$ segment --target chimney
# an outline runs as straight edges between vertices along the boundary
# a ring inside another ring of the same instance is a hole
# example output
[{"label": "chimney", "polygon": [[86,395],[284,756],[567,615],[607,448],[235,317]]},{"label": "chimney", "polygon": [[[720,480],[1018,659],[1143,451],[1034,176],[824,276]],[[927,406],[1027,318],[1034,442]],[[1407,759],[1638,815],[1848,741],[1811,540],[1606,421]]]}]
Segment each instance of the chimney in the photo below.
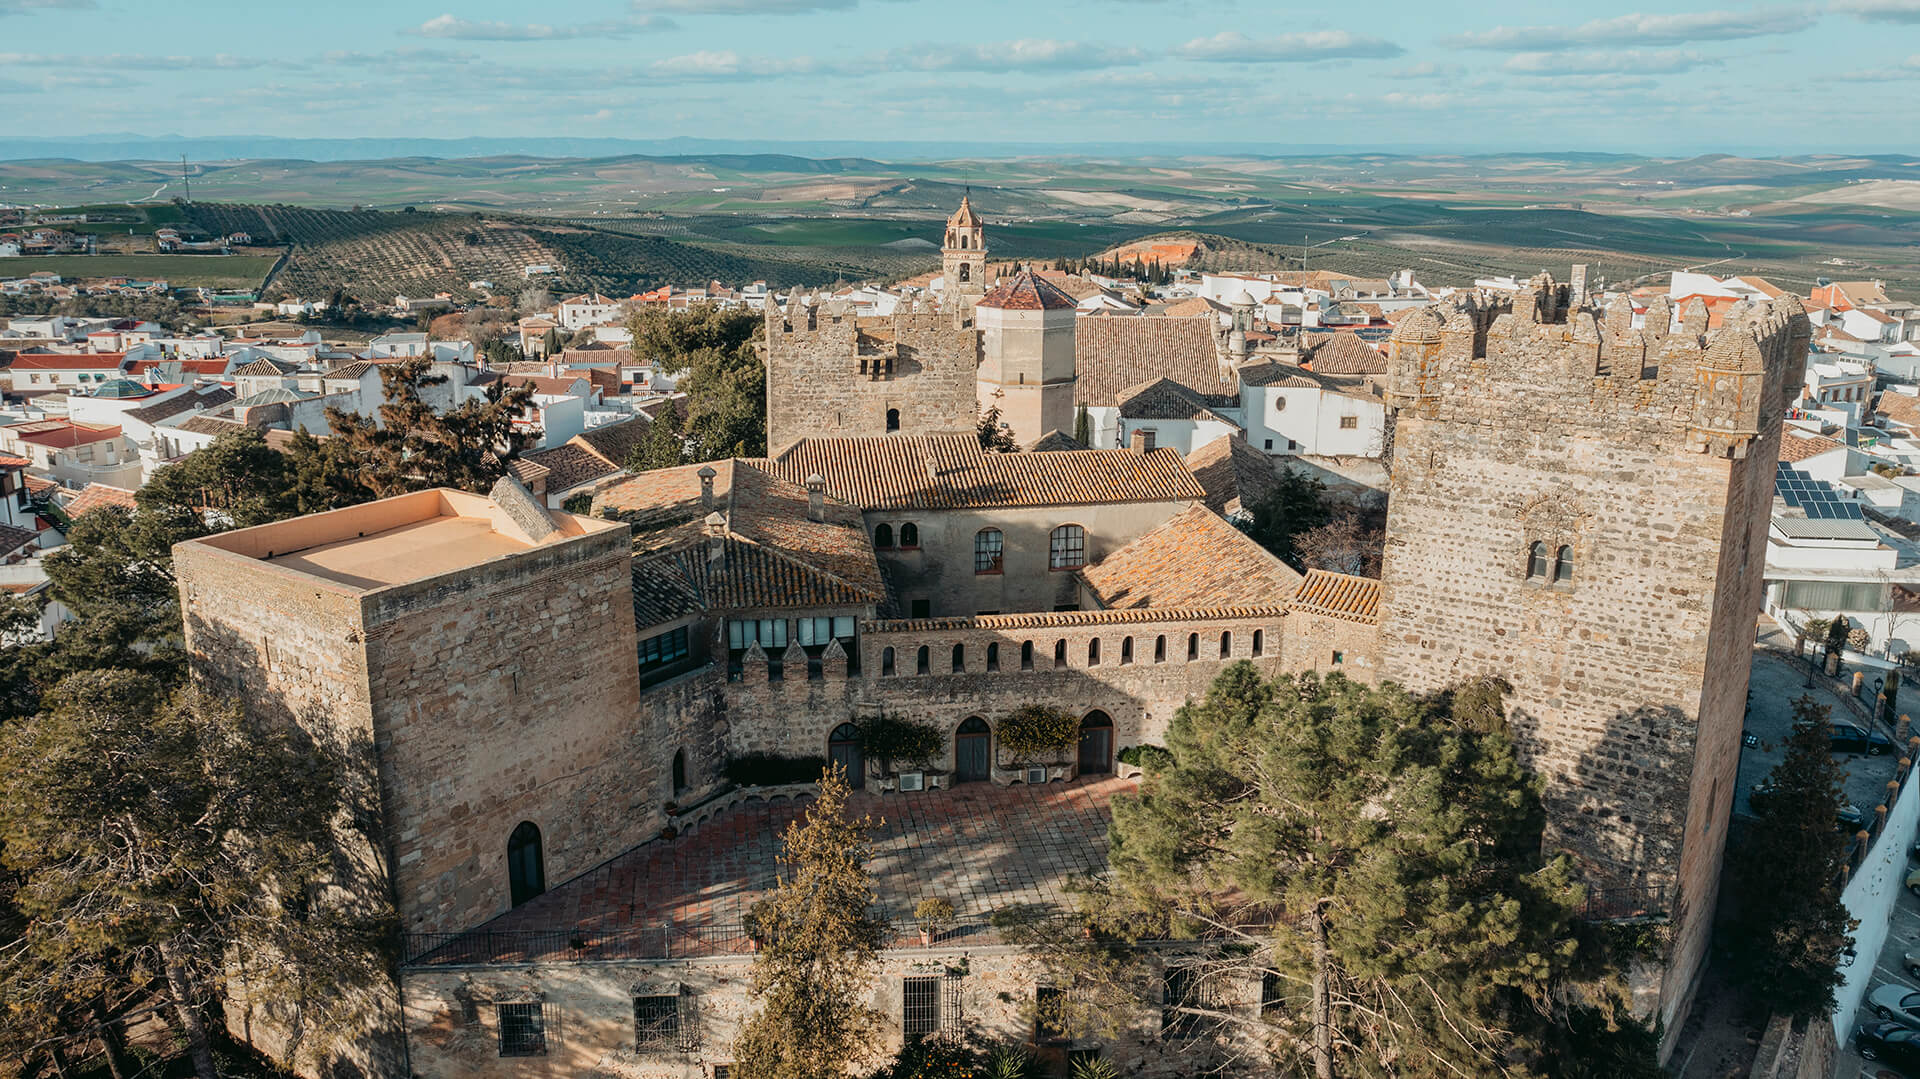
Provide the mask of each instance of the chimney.
[{"label": "chimney", "polygon": [[1133,451],[1143,453],[1148,450],[1148,432],[1143,428],[1135,428],[1130,433],[1129,446]]},{"label": "chimney", "polygon": [[804,484],[808,495],[808,519],[816,523],[824,521],[824,501],[825,481],[817,472],[808,476]]},{"label": "chimney", "polygon": [[710,511],[714,509],[715,500],[714,489],[714,482],[717,472],[710,466],[704,466],[696,473],[699,478],[701,489],[701,498],[702,506]]},{"label": "chimney", "polygon": [[727,528],[724,518],[718,512],[707,514],[704,522],[707,536],[708,558],[709,564],[720,562],[724,556],[724,546]]}]

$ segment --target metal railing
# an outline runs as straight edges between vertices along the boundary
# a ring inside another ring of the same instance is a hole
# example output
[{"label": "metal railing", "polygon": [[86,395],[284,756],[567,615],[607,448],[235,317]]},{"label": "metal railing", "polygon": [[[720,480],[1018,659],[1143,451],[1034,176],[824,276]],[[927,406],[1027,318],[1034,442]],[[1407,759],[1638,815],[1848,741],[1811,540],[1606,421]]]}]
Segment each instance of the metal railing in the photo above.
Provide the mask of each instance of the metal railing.
[{"label": "metal railing", "polygon": [[1590,889],[1579,916],[1584,921],[1620,921],[1639,918],[1666,917],[1670,912],[1670,898],[1668,885],[1660,884]]}]

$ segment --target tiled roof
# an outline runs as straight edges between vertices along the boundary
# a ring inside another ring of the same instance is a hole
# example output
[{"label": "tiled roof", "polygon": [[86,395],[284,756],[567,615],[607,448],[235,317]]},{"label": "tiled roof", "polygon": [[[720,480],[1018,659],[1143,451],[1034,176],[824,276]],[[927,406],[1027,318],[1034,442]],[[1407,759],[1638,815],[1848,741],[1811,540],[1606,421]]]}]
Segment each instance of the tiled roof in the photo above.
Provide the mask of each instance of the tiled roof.
[{"label": "tiled roof", "polygon": [[1206,505],[1216,513],[1226,517],[1249,512],[1280,486],[1273,462],[1238,434],[1219,437],[1196,450],[1186,458],[1188,466],[1207,492]]},{"label": "tiled roof", "polygon": [[1290,364],[1263,361],[1244,365],[1237,370],[1242,384],[1263,387],[1296,388],[1325,388],[1321,382],[1311,377],[1303,369]]},{"label": "tiled roof", "polygon": [[368,361],[360,360],[344,364],[326,372],[324,379],[346,379],[359,380],[366,372],[377,369],[376,365]]},{"label": "tiled roof", "polygon": [[1049,431],[1024,448],[1028,452],[1050,452],[1084,450],[1089,448],[1058,429]]},{"label": "tiled roof", "polygon": [[40,538],[36,530],[0,523],[0,553],[10,554],[29,544],[34,543]]},{"label": "tiled roof", "polygon": [[134,491],[91,482],[66,508],[69,515],[77,518],[92,510],[107,506],[116,506],[129,510],[137,508]]},{"label": "tiled roof", "polygon": [[500,380],[516,386],[529,386],[538,394],[549,396],[573,396],[576,392],[576,384],[589,381],[582,375],[568,375],[556,377],[519,374],[507,374],[502,376]]},{"label": "tiled roof", "polygon": [[65,449],[120,437],[122,429],[117,425],[82,424],[64,420],[43,420],[9,426],[20,440],[49,448]]},{"label": "tiled roof", "polygon": [[217,435],[233,430],[242,428],[246,425],[229,417],[219,417],[207,414],[192,416],[178,426],[179,430],[206,435]]},{"label": "tiled roof", "polygon": [[560,446],[525,454],[520,459],[546,471],[547,493],[557,494],[611,475],[621,470],[582,447],[569,442]]},{"label": "tiled roof", "polygon": [[1211,318],[1128,317],[1124,318],[1078,318],[1075,333],[1076,365],[1075,402],[1093,407],[1110,407],[1118,394],[1129,387],[1164,375],[1204,396],[1238,393],[1238,383],[1229,369],[1223,378]]},{"label": "tiled roof", "polygon": [[190,391],[176,395],[155,404],[127,411],[124,415],[130,419],[152,424],[190,410],[217,408],[231,403],[236,399],[233,392],[222,387],[199,393]]},{"label": "tiled roof", "polygon": [[623,468],[633,452],[644,439],[651,424],[650,418],[636,417],[591,428],[571,440],[582,445],[616,468]]},{"label": "tiled roof", "polygon": [[975,306],[1009,310],[1055,310],[1076,308],[1077,302],[1071,295],[1028,269],[1023,269],[1012,278],[998,285],[978,300]]},{"label": "tiled roof", "polygon": [[1118,397],[1117,402],[1120,416],[1130,419],[1208,420],[1225,423],[1231,422],[1212,411],[1198,394],[1170,379],[1163,377],[1125,389]]},{"label": "tiled roof", "polygon": [[1844,443],[1821,436],[1808,437],[1795,434],[1790,431],[1783,431],[1780,443],[1779,460],[1791,464],[1838,449],[1844,449]]},{"label": "tiled roof", "polygon": [[1010,454],[983,452],[973,435],[959,436],[801,439],[767,464],[771,472],[797,485],[816,472],[826,480],[828,493],[866,510],[893,508],[937,509],[1099,504],[1204,499],[1205,491],[1188,471],[1178,452],[1168,447],[1139,454],[1129,448]]},{"label": "tiled roof", "polygon": [[1920,396],[1897,393],[1891,390],[1887,390],[1880,393],[1874,404],[1874,412],[1890,418],[1911,428],[1920,426]]},{"label": "tiled roof", "polygon": [[1224,309],[1224,305],[1220,305],[1204,296],[1193,296],[1168,305],[1158,313],[1159,317],[1179,318],[1202,317],[1211,317],[1218,311]]},{"label": "tiled roof", "polygon": [[266,405],[295,403],[310,399],[320,395],[283,387],[273,387],[250,395],[233,403],[236,409],[252,408]]},{"label": "tiled roof", "polygon": [[125,353],[63,354],[22,352],[16,356],[11,366],[15,370],[66,370],[75,371],[120,370],[125,364]]},{"label": "tiled roof", "polygon": [[1177,515],[1079,574],[1103,608],[1165,607],[1185,609],[1256,606],[1280,603],[1299,586],[1302,577],[1242,532],[1204,506],[1195,506]]},{"label": "tiled roof", "polygon": [[1377,624],[1381,583],[1375,579],[1315,569],[1309,572],[1288,604],[1289,610],[1300,610],[1367,624]]},{"label": "tiled roof", "polygon": [[236,376],[274,376],[290,374],[298,371],[301,365],[269,356],[262,356],[234,370],[232,374]]},{"label": "tiled roof", "polygon": [[1318,374],[1384,374],[1387,370],[1386,357],[1350,332],[1342,331],[1333,334],[1315,345],[1301,359],[1301,364]]},{"label": "tiled roof", "polygon": [[50,479],[28,474],[23,477],[25,485],[31,496],[38,497],[52,493],[59,485]]}]

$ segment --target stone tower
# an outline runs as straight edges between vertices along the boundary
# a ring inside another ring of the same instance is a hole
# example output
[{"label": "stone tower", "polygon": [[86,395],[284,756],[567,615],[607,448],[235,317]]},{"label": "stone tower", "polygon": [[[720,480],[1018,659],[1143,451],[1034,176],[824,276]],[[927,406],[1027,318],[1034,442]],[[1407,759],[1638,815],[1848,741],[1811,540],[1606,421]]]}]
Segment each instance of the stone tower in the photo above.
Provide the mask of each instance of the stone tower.
[{"label": "stone tower", "polygon": [[1577,292],[1542,275],[1512,297],[1480,297],[1411,315],[1394,331],[1389,350],[1389,404],[1397,410],[1381,612],[1384,675],[1418,691],[1489,673],[1509,679],[1515,738],[1526,764],[1546,780],[1549,849],[1570,851],[1604,912],[1668,911],[1675,931],[1660,976],[1659,1014],[1670,1036],[1685,1017],[1705,954],[1732,803],[1785,392],[1806,356],[1810,325],[1794,298],[1730,308],[1722,328],[1706,333],[1704,314],[1671,333],[1668,303],[1657,299],[1639,330],[1624,299],[1596,311]]},{"label": "stone tower", "polygon": [[942,248],[943,305],[958,320],[964,321],[970,314],[973,302],[986,291],[986,250],[983,223],[971,208],[969,191],[947,223]]},{"label": "stone tower", "polygon": [[973,315],[980,334],[981,354],[977,386],[981,412],[997,404],[1016,441],[1026,446],[1050,431],[1072,432],[1076,373],[1075,340],[1076,302],[1069,295],[1028,269],[1024,269],[977,300]]}]

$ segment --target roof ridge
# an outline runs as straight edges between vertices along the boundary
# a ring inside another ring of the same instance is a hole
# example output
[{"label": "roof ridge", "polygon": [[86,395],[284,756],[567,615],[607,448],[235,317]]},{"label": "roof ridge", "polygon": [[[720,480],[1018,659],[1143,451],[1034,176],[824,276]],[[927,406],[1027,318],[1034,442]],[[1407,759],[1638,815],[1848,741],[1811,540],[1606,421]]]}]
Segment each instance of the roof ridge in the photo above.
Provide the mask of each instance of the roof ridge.
[{"label": "roof ridge", "polygon": [[749,545],[770,557],[832,581],[858,594],[885,599],[884,590],[876,592],[864,586],[853,583],[842,576],[824,568],[803,560],[776,547],[734,530],[731,524],[731,508],[730,504],[728,529],[726,539]]}]

